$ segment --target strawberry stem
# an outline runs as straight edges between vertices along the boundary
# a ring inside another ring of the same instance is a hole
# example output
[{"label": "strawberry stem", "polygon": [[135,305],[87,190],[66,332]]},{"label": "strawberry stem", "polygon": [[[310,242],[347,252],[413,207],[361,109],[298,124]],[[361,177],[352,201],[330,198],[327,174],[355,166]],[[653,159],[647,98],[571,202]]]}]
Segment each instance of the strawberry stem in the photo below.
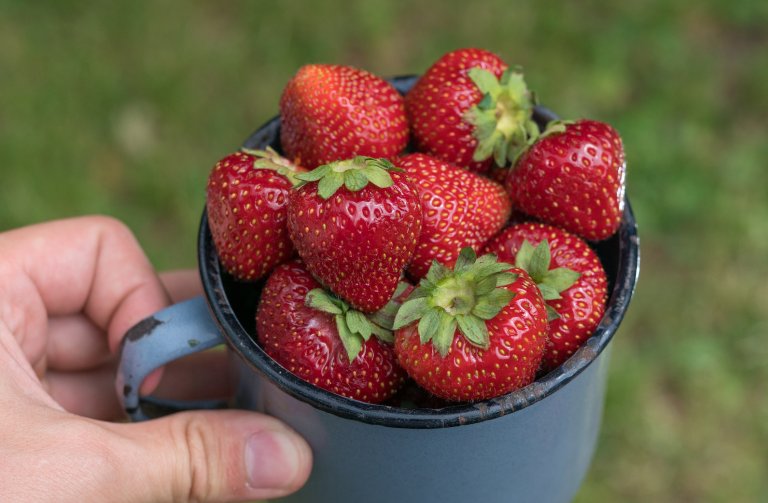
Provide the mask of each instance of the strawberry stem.
[{"label": "strawberry stem", "polygon": [[300,182],[296,175],[300,172],[298,167],[289,160],[278,153],[272,148],[268,146],[265,150],[241,148],[240,151],[255,158],[252,166],[256,169],[269,169],[273,170],[287,178],[294,187]]},{"label": "strawberry stem", "polygon": [[380,188],[388,188],[394,183],[389,172],[396,171],[402,171],[386,159],[380,159],[362,156],[357,156],[351,159],[342,160],[319,166],[310,172],[297,175],[300,182],[297,187],[316,182],[318,194],[324,199],[329,199],[343,186],[348,190],[354,192],[361,190],[370,183]]},{"label": "strawberry stem", "polygon": [[485,322],[495,317],[514,298],[514,293],[504,288],[516,279],[516,275],[508,271],[513,265],[497,261],[495,255],[489,254],[478,258],[472,248],[466,247],[461,252],[452,271],[435,260],[425,277],[398,310],[393,327],[397,329],[418,322],[417,330],[422,344],[431,342],[441,356],[445,357],[449,352],[457,330],[470,344],[486,350],[490,344],[488,331]]},{"label": "strawberry stem", "polygon": [[479,103],[468,110],[464,119],[474,126],[473,135],[478,141],[473,157],[474,161],[483,161],[493,156],[496,166],[503,167],[515,160],[521,151],[539,135],[539,129],[532,117],[535,98],[527,88],[522,73],[519,69],[505,71],[500,79],[496,79],[495,75],[489,71],[478,67],[469,70],[468,75],[484,96]]},{"label": "strawberry stem", "polygon": [[[563,267],[551,269],[551,254],[548,240],[543,239],[535,248],[528,240],[524,240],[515,257],[515,265],[528,273],[537,285],[545,302],[562,298],[560,294],[572,286],[581,276],[579,272]],[[559,318],[559,313],[547,303],[548,321]]]},{"label": "strawberry stem", "polygon": [[343,300],[331,293],[321,288],[316,288],[308,292],[305,298],[305,302],[308,307],[333,315],[334,317],[338,334],[347,353],[348,358],[351,363],[359,354],[365,341],[369,340],[372,335],[376,336],[379,340],[390,344],[394,341],[392,325],[394,321],[394,314],[398,309],[400,305],[396,299],[408,285],[402,282],[386,306],[376,313],[368,315],[353,309]]}]

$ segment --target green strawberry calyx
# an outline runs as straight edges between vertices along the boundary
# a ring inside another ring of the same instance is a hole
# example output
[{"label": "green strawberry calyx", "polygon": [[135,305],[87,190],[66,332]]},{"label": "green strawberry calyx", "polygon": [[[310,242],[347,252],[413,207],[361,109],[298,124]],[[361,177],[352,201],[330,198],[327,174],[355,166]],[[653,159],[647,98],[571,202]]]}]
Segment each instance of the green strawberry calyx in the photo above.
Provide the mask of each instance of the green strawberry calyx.
[{"label": "green strawberry calyx", "polygon": [[320,166],[309,172],[296,175],[300,182],[297,187],[316,182],[318,194],[324,199],[329,199],[343,186],[353,192],[361,190],[370,183],[380,188],[388,188],[394,184],[390,172],[403,170],[394,166],[389,160],[362,156],[356,156],[351,159],[336,161]]},{"label": "green strawberry calyx", "polygon": [[[560,294],[572,286],[581,276],[579,272],[563,267],[550,269],[551,259],[551,253],[548,240],[544,239],[535,248],[528,240],[524,240],[515,258],[515,265],[528,273],[537,285],[545,302],[562,298]],[[549,321],[559,318],[559,314],[546,302]]]},{"label": "green strawberry calyx", "polygon": [[498,167],[504,167],[510,162],[514,162],[520,152],[528,146],[539,134],[538,126],[532,117],[536,98],[527,87],[520,69],[506,70],[498,80],[491,71],[477,67],[469,70],[468,76],[483,94],[482,99],[465,113],[465,120],[474,126],[473,135],[478,143],[473,156],[474,161],[483,161],[493,156],[495,163]]},{"label": "green strawberry calyx", "polygon": [[510,303],[515,294],[504,287],[517,280],[517,275],[509,271],[514,266],[497,260],[496,255],[488,254],[478,258],[472,248],[466,247],[461,252],[452,270],[434,260],[427,274],[398,310],[393,327],[396,330],[416,322],[421,344],[431,342],[441,356],[445,357],[449,352],[457,330],[472,345],[484,349],[489,347],[491,339],[485,322],[494,318]]},{"label": "green strawberry calyx", "polygon": [[300,172],[298,167],[288,159],[282,156],[271,147],[267,146],[266,149],[254,149],[242,148],[240,151],[255,158],[252,166],[256,169],[270,169],[275,171],[289,180],[294,187],[300,182],[296,176]]},{"label": "green strawberry calyx", "polygon": [[408,286],[406,282],[401,282],[387,305],[378,312],[368,315],[353,309],[344,301],[333,294],[321,288],[315,288],[307,293],[305,300],[307,306],[334,316],[338,334],[347,353],[348,358],[351,363],[359,354],[365,341],[369,340],[371,336],[375,336],[380,340],[390,344],[394,342],[393,331],[394,313],[396,313],[400,305],[398,298]]}]

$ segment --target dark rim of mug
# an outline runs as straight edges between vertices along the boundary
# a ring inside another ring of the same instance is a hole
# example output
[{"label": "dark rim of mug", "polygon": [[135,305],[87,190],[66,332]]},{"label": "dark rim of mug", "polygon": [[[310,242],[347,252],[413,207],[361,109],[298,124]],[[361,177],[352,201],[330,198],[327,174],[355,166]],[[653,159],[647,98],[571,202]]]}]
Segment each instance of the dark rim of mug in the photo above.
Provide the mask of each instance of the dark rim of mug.
[{"label": "dark rim of mug", "polygon": [[[571,381],[589,366],[607,346],[622,321],[634,292],[639,270],[639,242],[635,218],[628,199],[626,198],[621,225],[614,239],[618,239],[618,252],[615,277],[604,316],[595,332],[572,357],[561,366],[529,385],[503,396],[488,400],[436,409],[419,408],[409,409],[385,405],[370,404],[346,398],[316,387],[295,376],[269,357],[242,325],[227,297],[219,260],[210,233],[205,209],[202,215],[198,239],[198,255],[201,278],[209,306],[229,345],[250,366],[288,394],[320,410],[349,419],[382,426],[412,428],[443,428],[475,423],[510,414],[525,408],[551,395]],[[251,135],[244,144],[250,148],[279,147],[279,117],[275,117]],[[403,76],[389,80],[402,94],[408,91],[415,81],[416,76]],[[541,106],[536,108],[537,119],[544,122],[554,119],[556,115]]]}]

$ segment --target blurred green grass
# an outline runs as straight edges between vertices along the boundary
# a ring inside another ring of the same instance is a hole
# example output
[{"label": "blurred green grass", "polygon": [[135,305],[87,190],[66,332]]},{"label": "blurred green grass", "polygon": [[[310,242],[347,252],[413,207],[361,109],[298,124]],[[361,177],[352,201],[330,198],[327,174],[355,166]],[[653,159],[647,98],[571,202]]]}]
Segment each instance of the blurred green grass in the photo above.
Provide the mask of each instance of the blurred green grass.
[{"label": "blurred green grass", "polygon": [[589,117],[611,122],[624,137],[628,159],[628,189],[640,226],[643,261],[638,292],[613,348],[603,431],[593,465],[577,502],[699,502],[768,501],[768,190],[768,115],[768,3],[751,1],[548,2],[459,1],[281,2],[113,2],[0,0],[0,230],[70,215],[103,212],[128,222],[158,268],[194,267],[196,229],[204,201],[204,187],[209,168],[276,111],[280,89],[300,65],[313,61],[356,65],[382,75],[419,73],[445,51],[464,46],[484,47],[525,68],[528,82],[543,102],[565,117]]}]

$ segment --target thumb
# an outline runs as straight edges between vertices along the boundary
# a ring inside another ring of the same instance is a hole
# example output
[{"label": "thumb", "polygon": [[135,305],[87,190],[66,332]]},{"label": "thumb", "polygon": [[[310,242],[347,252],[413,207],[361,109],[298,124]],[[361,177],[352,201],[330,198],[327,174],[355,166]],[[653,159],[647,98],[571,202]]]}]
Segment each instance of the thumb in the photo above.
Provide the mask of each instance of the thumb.
[{"label": "thumb", "polygon": [[124,443],[119,447],[123,466],[128,467],[132,477],[120,477],[131,486],[122,489],[131,502],[239,501],[280,497],[295,491],[303,485],[310,472],[312,455],[308,444],[293,431],[274,418],[246,411],[197,411],[181,413],[141,423],[114,425]]}]

